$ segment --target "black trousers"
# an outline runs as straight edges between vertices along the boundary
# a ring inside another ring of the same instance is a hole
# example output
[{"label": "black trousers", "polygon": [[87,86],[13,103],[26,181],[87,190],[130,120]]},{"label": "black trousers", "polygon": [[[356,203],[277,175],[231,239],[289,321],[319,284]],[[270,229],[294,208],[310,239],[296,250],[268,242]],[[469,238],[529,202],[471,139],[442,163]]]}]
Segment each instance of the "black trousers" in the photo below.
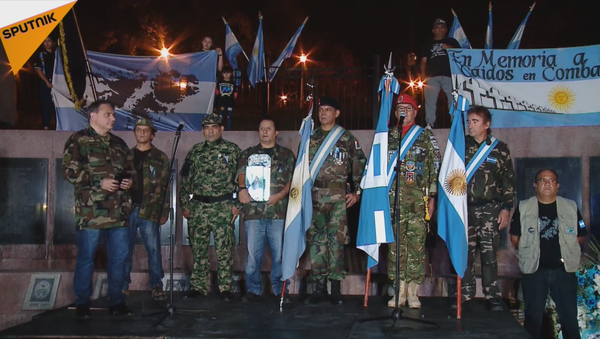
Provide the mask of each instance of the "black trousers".
[{"label": "black trousers", "polygon": [[574,273],[567,273],[563,268],[553,269],[549,269],[539,268],[534,274],[523,274],[522,283],[523,295],[525,306],[525,314],[524,327],[533,339],[539,339],[542,324],[542,320],[545,309],[547,297],[549,292],[556,305],[556,309],[560,322],[564,339],[580,339],[577,317],[577,279]]}]

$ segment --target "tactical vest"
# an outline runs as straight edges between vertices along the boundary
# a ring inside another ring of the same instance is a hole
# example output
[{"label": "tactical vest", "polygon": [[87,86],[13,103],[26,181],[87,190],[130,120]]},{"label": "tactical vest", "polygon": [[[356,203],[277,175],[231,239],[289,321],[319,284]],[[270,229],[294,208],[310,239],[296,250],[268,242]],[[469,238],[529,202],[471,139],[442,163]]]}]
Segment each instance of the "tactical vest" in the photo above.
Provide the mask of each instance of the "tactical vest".
[{"label": "tactical vest", "polygon": [[[531,274],[537,271],[539,265],[540,249],[540,226],[537,196],[520,202],[519,206],[521,227],[521,235],[518,246],[518,252],[519,266],[523,274]],[[557,207],[559,240],[561,255],[566,272],[572,273],[577,271],[579,267],[581,252],[577,237],[577,207],[574,201],[558,197],[556,199]]]}]

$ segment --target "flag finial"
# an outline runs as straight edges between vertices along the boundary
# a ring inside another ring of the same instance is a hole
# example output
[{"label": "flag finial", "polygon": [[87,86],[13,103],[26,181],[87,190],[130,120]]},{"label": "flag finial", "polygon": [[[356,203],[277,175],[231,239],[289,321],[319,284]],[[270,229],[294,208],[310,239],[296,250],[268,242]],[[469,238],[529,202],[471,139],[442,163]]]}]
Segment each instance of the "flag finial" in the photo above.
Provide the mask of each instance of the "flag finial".
[{"label": "flag finial", "polygon": [[392,52],[390,52],[390,54],[388,64],[387,66],[384,66],[385,72],[386,75],[391,77],[392,75],[393,77],[393,72],[395,68],[396,67],[392,67]]}]

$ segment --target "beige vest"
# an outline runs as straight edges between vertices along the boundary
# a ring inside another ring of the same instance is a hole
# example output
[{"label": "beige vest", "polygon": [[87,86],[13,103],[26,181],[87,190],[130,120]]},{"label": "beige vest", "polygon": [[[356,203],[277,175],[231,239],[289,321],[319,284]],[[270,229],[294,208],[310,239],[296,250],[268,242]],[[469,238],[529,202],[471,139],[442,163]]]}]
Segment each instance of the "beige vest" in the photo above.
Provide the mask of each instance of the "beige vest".
[{"label": "beige vest", "polygon": [[[520,202],[519,206],[521,227],[521,235],[518,246],[518,256],[520,269],[525,274],[531,274],[537,271],[539,265],[540,247],[540,226],[537,196]],[[577,227],[579,227],[577,217],[577,207],[574,201],[558,197],[556,197],[559,226],[559,240],[561,255],[566,272],[572,273],[577,271],[579,267],[581,252],[577,237]]]}]

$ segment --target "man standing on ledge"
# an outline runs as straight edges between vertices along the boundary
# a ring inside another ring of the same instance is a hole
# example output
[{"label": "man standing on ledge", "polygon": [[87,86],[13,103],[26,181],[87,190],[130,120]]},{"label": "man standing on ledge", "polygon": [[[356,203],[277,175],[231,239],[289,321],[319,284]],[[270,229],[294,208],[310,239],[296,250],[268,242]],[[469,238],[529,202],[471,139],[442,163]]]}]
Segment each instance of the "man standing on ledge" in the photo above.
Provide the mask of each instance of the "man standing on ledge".
[{"label": "man standing on ledge", "polygon": [[439,18],[435,21],[432,31],[435,38],[426,42],[422,51],[420,67],[421,71],[420,77],[425,80],[424,93],[425,97],[426,123],[433,128],[435,124],[436,118],[437,99],[439,94],[441,88],[447,96],[448,105],[450,108],[453,100],[452,92],[453,88],[452,86],[450,65],[447,50],[449,48],[461,48],[456,39],[446,36],[447,32],[446,24],[444,20]]},{"label": "man standing on ledge", "polygon": [[488,109],[480,106],[473,106],[468,111],[468,126],[469,136],[465,140],[465,161],[467,165],[468,236],[468,261],[466,271],[462,283],[462,303],[470,301],[475,297],[476,291],[474,268],[475,251],[479,248],[480,254],[483,292],[491,311],[503,311],[501,292],[497,283],[498,278],[497,253],[499,245],[499,231],[506,227],[510,221],[510,211],[513,207],[515,192],[515,177],[510,152],[506,144],[493,137],[490,129],[492,118]]},{"label": "man standing on ledge", "polygon": [[134,166],[136,170],[136,179],[132,191],[132,199],[133,207],[130,219],[129,253],[126,265],[124,291],[128,292],[131,281],[132,257],[138,229],[144,242],[148,257],[149,284],[152,291],[152,297],[156,300],[165,300],[167,296],[162,287],[162,279],[164,275],[162,264],[160,229],[160,225],[165,224],[168,218],[170,209],[170,197],[164,193],[170,191],[167,185],[169,178],[169,160],[166,154],[154,146],[152,142],[157,131],[151,120],[140,118],[135,123],[134,132],[136,140],[136,146],[130,150],[134,157]]},{"label": "man standing on ledge", "polygon": [[212,113],[205,116],[202,122],[205,141],[194,145],[188,153],[180,173],[181,178],[180,193],[180,202],[184,217],[189,220],[188,227],[190,245],[193,253],[193,267],[190,284],[190,290],[184,297],[193,298],[207,295],[210,270],[209,253],[210,234],[213,233],[217,258],[217,268],[218,282],[221,298],[226,301],[231,301],[233,297],[233,284],[232,273],[233,261],[234,229],[232,225],[236,217],[240,212],[234,203],[233,195],[236,191],[238,186],[235,180],[240,149],[236,144],[222,139],[223,126],[219,115]]},{"label": "man standing on ledge", "polygon": [[[343,304],[344,300],[342,296],[340,282],[345,278],[343,246],[349,242],[346,210],[360,201],[360,185],[366,161],[365,156],[356,138],[348,131],[336,124],[336,119],[340,114],[340,106],[335,99],[328,97],[321,97],[319,103],[319,119],[321,126],[315,129],[309,145],[310,171],[314,181],[312,192],[313,210],[313,222],[306,234],[306,239],[310,253],[311,261],[311,274],[316,284],[315,290],[308,300],[312,305],[320,302],[327,294],[327,277],[331,284],[331,303],[336,304]],[[348,192],[348,178],[351,178],[354,191]]]},{"label": "man standing on ledge", "polygon": [[512,244],[518,249],[519,266],[523,274],[522,281],[523,295],[525,303],[525,314],[524,327],[533,339],[540,338],[543,317],[549,291],[554,301],[560,321],[563,338],[570,339],[579,339],[580,335],[577,314],[577,295],[578,283],[575,273],[579,268],[581,253],[580,247],[587,233],[585,224],[575,202],[558,196],[559,183],[556,171],[548,168],[537,172],[534,185],[536,196],[520,202],[514,214],[510,231]]},{"label": "man standing on ledge", "polygon": [[89,106],[89,126],[71,135],[65,145],[62,168],[63,178],[74,185],[75,207],[75,218],[77,230],[77,260],[73,284],[76,300],[76,313],[78,318],[87,319],[91,317],[90,307],[95,254],[101,236],[105,237],[108,265],[107,269],[108,285],[109,311],[111,315],[132,315],[126,304],[126,295],[122,290],[125,279],[125,263],[128,255],[129,217],[131,210],[131,198],[128,191],[132,186],[135,173],[132,154],[127,145],[122,139],[110,133],[115,123],[114,105],[107,101],[99,100]]}]

